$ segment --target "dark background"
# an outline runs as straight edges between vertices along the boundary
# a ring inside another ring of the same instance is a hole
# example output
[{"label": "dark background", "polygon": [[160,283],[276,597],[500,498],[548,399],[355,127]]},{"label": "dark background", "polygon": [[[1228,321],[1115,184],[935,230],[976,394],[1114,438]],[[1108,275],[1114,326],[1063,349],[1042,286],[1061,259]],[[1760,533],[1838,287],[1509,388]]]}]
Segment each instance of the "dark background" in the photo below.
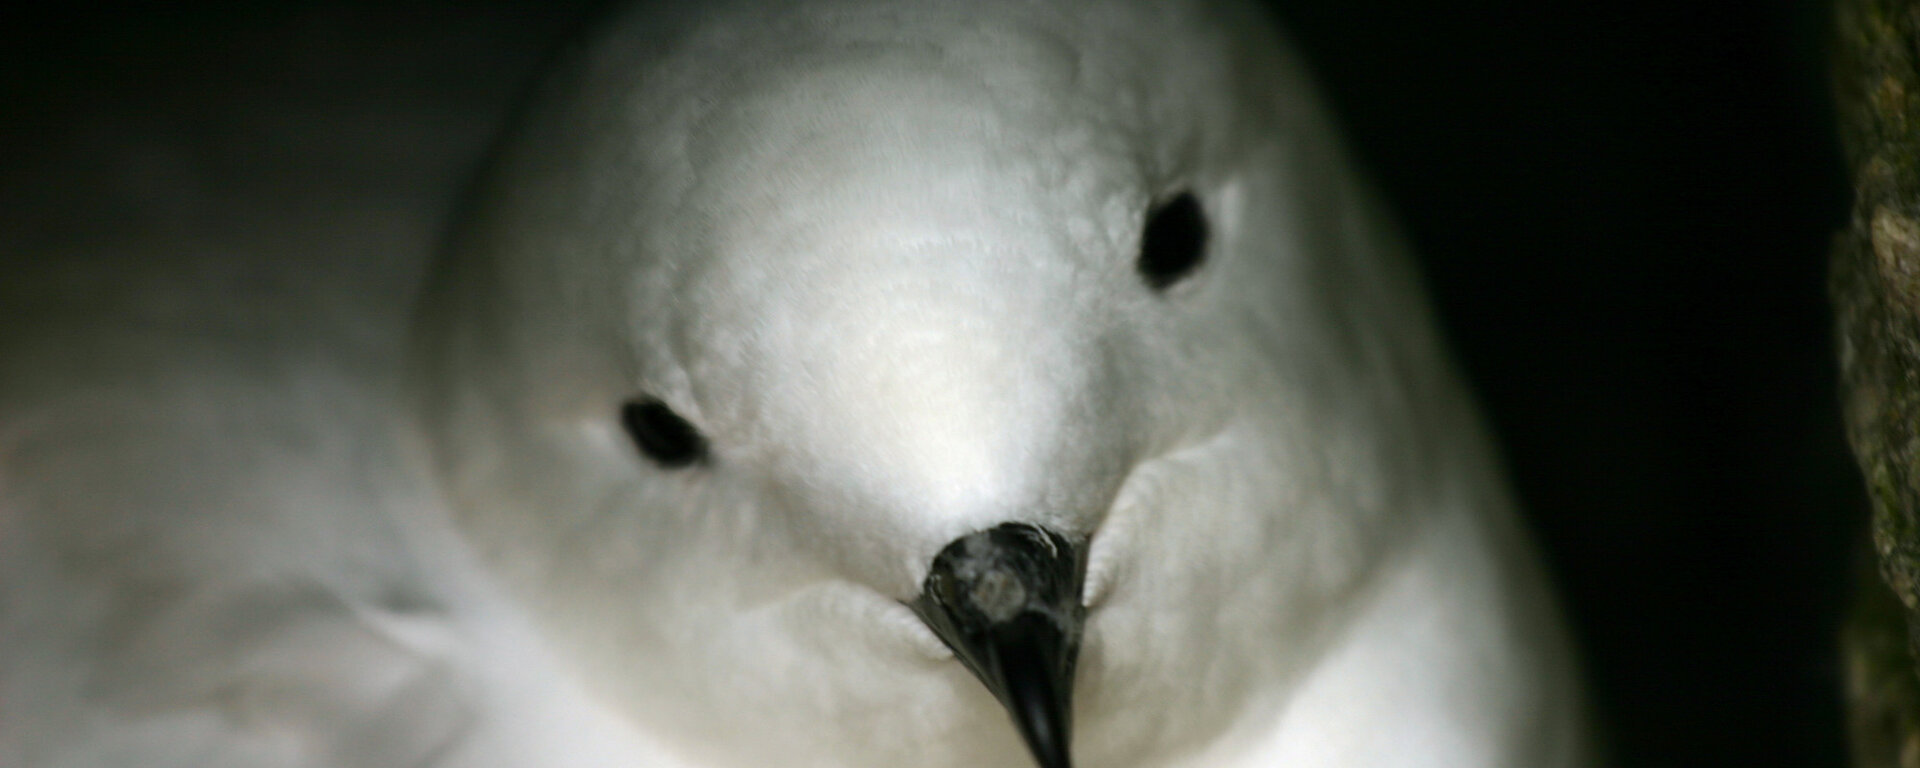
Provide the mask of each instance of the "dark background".
[{"label": "dark background", "polygon": [[[1359,156],[1418,247],[1449,336],[1492,420],[1575,627],[1614,762],[1621,766],[1843,765],[1834,637],[1864,526],[1864,501],[1839,430],[1824,282],[1826,239],[1842,223],[1847,199],[1825,91],[1825,7],[1819,3],[1541,0],[1429,4],[1363,0],[1288,0],[1275,8],[1311,61]],[[409,45],[449,56],[496,56],[499,61],[435,76],[494,78],[468,90],[503,103],[511,82],[586,4],[307,4],[141,8],[0,20],[0,152],[26,157],[78,116],[207,77],[208,87],[250,87],[246,58],[292,45],[301,57],[357,59],[404,74]],[[382,82],[379,70],[354,82]]]},{"label": "dark background", "polygon": [[1841,432],[1824,276],[1827,240],[1844,222],[1849,199],[1834,131],[1825,68],[1829,7],[1813,2],[1522,1],[1428,4],[1350,0],[1280,5],[1362,158],[1418,247],[1448,333],[1496,427],[1518,488],[1572,615],[1616,762],[1621,766],[1843,765],[1834,640],[1857,550],[1864,540],[1865,501]]}]

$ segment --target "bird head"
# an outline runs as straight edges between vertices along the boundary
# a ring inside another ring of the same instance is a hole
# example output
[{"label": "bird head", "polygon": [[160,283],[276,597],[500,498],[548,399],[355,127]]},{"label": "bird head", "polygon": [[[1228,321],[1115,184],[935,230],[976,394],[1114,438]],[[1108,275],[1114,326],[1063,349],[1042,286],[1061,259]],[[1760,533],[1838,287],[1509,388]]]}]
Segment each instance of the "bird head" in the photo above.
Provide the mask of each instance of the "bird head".
[{"label": "bird head", "polygon": [[[419,337],[415,387],[450,507],[476,549],[607,705],[706,764],[892,765],[1068,764],[1075,720],[1099,734],[1089,754],[1106,761],[1175,751],[1229,727],[1262,676],[1284,675],[1286,653],[1263,655],[1263,634],[1322,609],[1366,559],[1365,514],[1342,519],[1341,471],[1365,471],[1364,450],[1336,467],[1352,340],[1325,341],[1330,309],[1302,254],[1325,223],[1281,181],[1291,157],[1311,176],[1317,131],[1305,96],[1296,115],[1262,88],[1294,88],[1260,22],[1243,11],[1145,3],[1100,11],[994,3],[962,7],[804,3],[756,13],[722,7],[641,12],[564,57],[485,176],[431,279]],[[1171,712],[1140,704],[1163,695]]]}]

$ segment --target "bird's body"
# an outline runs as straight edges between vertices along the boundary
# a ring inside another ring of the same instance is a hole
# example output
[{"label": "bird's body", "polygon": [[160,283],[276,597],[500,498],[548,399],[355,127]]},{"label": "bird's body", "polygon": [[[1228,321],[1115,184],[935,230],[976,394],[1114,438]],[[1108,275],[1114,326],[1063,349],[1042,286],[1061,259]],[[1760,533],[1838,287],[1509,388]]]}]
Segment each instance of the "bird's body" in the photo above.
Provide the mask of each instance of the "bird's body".
[{"label": "bird's body", "polygon": [[[942,545],[1003,523],[1037,526],[1084,548],[1085,618],[1068,647],[1073,761],[1086,766],[1578,765],[1583,735],[1564,642],[1471,409],[1446,363],[1399,246],[1354,180],[1304,80],[1256,12],[1204,4],[855,3],[702,3],[629,12],[562,57],[466,206],[411,330],[391,307],[356,315],[347,286],[289,285],[317,303],[298,327],[238,338],[219,325],[259,320],[188,306],[159,341],[172,357],[135,385],[94,373],[144,340],[17,332],[0,386],[0,763],[38,768],[129,765],[302,766],[1015,766],[1033,759],[992,695],[911,608]],[[1140,259],[1154,212],[1193,200],[1195,262],[1168,273]],[[669,457],[623,433],[622,405],[641,402],[698,436],[700,453]],[[405,258],[367,268],[381,291],[412,282]],[[269,270],[315,262],[263,253]],[[202,364],[176,359],[208,338]]]}]

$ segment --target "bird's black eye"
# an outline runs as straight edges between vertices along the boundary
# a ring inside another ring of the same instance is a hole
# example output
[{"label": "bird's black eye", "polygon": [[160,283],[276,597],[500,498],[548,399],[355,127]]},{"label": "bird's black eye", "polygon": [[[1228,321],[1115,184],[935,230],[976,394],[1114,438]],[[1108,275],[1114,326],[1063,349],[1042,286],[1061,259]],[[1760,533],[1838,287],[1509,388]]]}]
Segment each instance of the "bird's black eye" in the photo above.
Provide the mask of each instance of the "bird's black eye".
[{"label": "bird's black eye", "polygon": [[1166,289],[1192,273],[1204,260],[1209,227],[1199,201],[1191,192],[1182,192],[1150,209],[1143,232],[1138,268],[1145,282],[1156,291]]},{"label": "bird's black eye", "polygon": [[661,466],[667,468],[685,467],[703,459],[707,452],[706,441],[695,427],[671,410],[665,403],[653,398],[640,398],[625,404],[620,412],[623,425],[639,451]]}]

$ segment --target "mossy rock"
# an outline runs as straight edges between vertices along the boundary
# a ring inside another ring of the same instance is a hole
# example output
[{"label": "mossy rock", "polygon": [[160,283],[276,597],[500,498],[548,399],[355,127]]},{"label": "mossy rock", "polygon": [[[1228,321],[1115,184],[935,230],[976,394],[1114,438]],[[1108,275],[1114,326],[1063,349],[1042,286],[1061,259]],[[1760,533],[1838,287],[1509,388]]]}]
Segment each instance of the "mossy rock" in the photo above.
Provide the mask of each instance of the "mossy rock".
[{"label": "mossy rock", "polygon": [[1916,675],[1916,638],[1920,638],[1920,68],[1920,2],[1905,0],[1838,0],[1834,69],[1842,135],[1856,194],[1850,225],[1837,237],[1832,256],[1832,295],[1837,317],[1838,343],[1848,438],[1861,465],[1873,508],[1871,534],[1874,568],[1865,568],[1842,638],[1851,735],[1856,766],[1920,768],[1920,675]]}]

